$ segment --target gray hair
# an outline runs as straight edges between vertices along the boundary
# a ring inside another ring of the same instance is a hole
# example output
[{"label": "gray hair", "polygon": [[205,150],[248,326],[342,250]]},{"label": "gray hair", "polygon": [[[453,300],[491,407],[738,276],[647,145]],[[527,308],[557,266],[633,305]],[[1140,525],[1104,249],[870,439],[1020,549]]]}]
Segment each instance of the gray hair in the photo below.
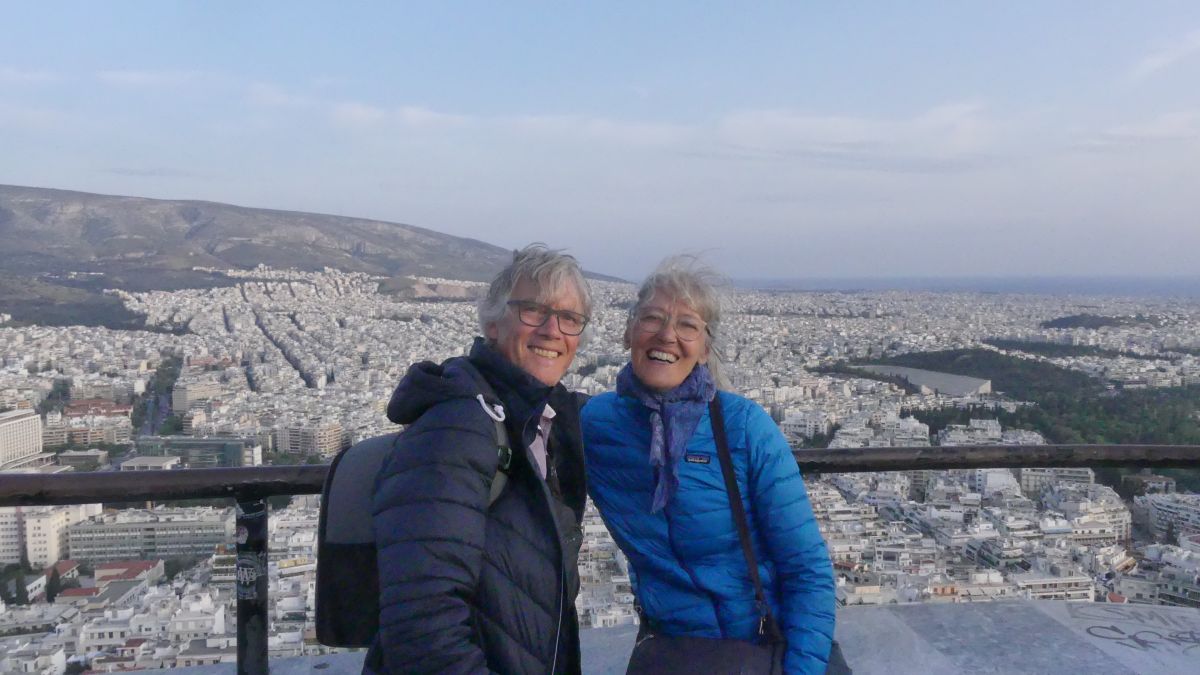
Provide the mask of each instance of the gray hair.
[{"label": "gray hair", "polygon": [[708,367],[719,389],[728,390],[732,387],[724,372],[724,368],[718,346],[721,342],[721,318],[724,299],[721,290],[729,284],[724,276],[696,256],[687,254],[668,257],[644,280],[638,291],[636,300],[629,313],[626,330],[627,336],[634,329],[633,323],[642,307],[660,292],[670,296],[689,305],[707,324]]},{"label": "gray hair", "polygon": [[[575,285],[582,304],[582,313],[590,318],[592,307],[591,293],[577,260],[572,256],[550,248],[541,243],[533,243],[520,250],[514,250],[512,262],[502,270],[491,283],[486,294],[476,306],[480,328],[486,336],[488,326],[498,322],[503,318],[514,287],[523,279],[527,279],[538,288],[535,301],[545,303],[552,299],[567,282]],[[581,344],[590,332],[589,327],[581,338]]]}]

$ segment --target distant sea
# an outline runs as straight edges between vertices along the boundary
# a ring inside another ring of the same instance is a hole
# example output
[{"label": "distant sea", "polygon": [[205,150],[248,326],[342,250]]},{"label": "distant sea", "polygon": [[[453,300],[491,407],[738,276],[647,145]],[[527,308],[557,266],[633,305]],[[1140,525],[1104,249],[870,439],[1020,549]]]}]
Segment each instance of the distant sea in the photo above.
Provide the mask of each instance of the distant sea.
[{"label": "distant sea", "polygon": [[1036,294],[1049,295],[1091,295],[1143,297],[1150,296],[1177,297],[1200,297],[1200,276],[1188,277],[937,277],[843,278],[735,279],[734,284],[738,287],[763,290],[864,292],[890,290],[915,291]]}]

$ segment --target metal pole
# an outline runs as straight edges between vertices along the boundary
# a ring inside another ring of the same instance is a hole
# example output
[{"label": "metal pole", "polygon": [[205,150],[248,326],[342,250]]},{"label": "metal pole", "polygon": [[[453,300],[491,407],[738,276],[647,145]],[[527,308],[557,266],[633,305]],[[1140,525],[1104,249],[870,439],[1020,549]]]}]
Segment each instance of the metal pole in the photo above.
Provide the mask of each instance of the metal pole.
[{"label": "metal pole", "polygon": [[268,525],[267,504],[264,499],[237,501],[236,534],[237,661],[238,675],[265,675],[268,671],[267,637],[268,633],[268,579],[267,570],[268,554],[267,543]]}]

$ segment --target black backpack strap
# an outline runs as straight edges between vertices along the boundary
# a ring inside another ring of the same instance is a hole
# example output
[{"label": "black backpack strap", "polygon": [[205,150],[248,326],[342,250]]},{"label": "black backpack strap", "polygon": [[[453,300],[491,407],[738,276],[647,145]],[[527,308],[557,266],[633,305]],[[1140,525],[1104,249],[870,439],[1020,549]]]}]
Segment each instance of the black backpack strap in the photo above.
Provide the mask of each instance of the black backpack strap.
[{"label": "black backpack strap", "polygon": [[506,416],[502,403],[492,387],[478,370],[467,360],[463,359],[464,369],[471,375],[477,386],[480,393],[476,397],[482,409],[494,423],[495,439],[498,457],[498,467],[490,488],[488,506],[493,505],[502,493],[507,481],[512,459],[512,450],[505,424]]},{"label": "black backpack strap", "polygon": [[738,531],[740,542],[749,571],[749,576],[754,586],[756,604],[760,614],[758,634],[774,642],[782,641],[782,634],[766,600],[759,574],[756,558],[752,546],[748,522],[737,481],[725,429],[722,408],[717,395],[709,403],[710,419],[735,526]]}]

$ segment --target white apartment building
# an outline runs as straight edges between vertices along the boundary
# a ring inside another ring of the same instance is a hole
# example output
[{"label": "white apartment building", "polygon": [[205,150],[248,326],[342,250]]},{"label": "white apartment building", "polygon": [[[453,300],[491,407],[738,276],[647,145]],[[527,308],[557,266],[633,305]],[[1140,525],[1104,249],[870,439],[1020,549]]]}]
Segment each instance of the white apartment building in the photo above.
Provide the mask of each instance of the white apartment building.
[{"label": "white apartment building", "polygon": [[1011,493],[1019,491],[1019,486],[1011,469],[1002,469],[976,469],[969,475],[968,484],[971,490],[985,496],[1000,492],[1007,492]]},{"label": "white apartment building", "polygon": [[811,438],[817,434],[828,435],[833,425],[833,419],[830,414],[820,411],[806,411],[799,413],[789,413],[780,425],[781,429],[786,436],[793,437],[802,436],[806,438]]},{"label": "white apartment building", "polygon": [[24,512],[30,507],[0,507],[0,565],[21,562],[22,554],[24,547]]},{"label": "white apartment building", "polygon": [[1117,581],[1117,590],[1134,602],[1200,608],[1200,555],[1176,546],[1168,545],[1150,545],[1143,550],[1146,564],[1133,573],[1121,576]]},{"label": "white apartment building", "polygon": [[1060,600],[1090,602],[1094,601],[1094,583],[1089,577],[1083,575],[1051,576],[1041,573],[1013,574],[1012,581],[1017,587],[1019,593],[1027,599],[1036,600]]},{"label": "white apartment building", "polygon": [[912,417],[900,417],[892,413],[872,422],[880,436],[889,440],[892,446],[928,446],[930,443],[929,426]]},{"label": "white apartment building", "polygon": [[947,446],[958,445],[989,444],[997,444],[1001,442],[1003,437],[1001,425],[997,420],[983,419],[971,419],[967,425],[949,425],[938,433],[939,445]]},{"label": "white apartment building", "polygon": [[276,428],[276,451],[299,455],[319,455],[325,457],[332,457],[345,447],[348,447],[347,438],[339,421],[327,421],[317,418],[298,422],[281,422]]},{"label": "white apartment building", "polygon": [[24,540],[29,563],[35,567],[48,567],[61,560],[68,558],[68,531],[70,526],[102,513],[102,505],[98,504],[37,507],[27,507],[24,516]]},{"label": "white apartment building", "polygon": [[131,608],[107,609],[103,616],[97,617],[85,623],[80,631],[78,646],[81,653],[86,653],[105,650],[113,650],[124,645],[127,639],[136,637],[130,623],[135,610]]},{"label": "white apartment building", "polygon": [[1181,537],[1188,534],[1200,533],[1200,494],[1191,494],[1174,493],[1170,494],[1153,494],[1135,497],[1135,505],[1148,511],[1150,525],[1159,536],[1165,536],[1169,526],[1173,524],[1176,534]]},{"label": "white apartment building", "polygon": [[57,447],[62,446],[67,444],[69,440],[69,432],[70,428],[60,411],[51,411],[47,413],[42,429],[43,448]]},{"label": "white apartment building", "polygon": [[179,644],[196,639],[205,639],[214,634],[219,635],[225,633],[226,620],[224,603],[214,605],[208,596],[204,596],[202,600],[196,600],[188,602],[171,618],[168,628],[168,633],[173,643]]},{"label": "white apartment building", "polygon": [[61,644],[30,644],[11,650],[6,653],[0,653],[0,672],[9,673],[38,673],[44,675],[62,675],[66,670],[67,653]]},{"label": "white apartment building", "polygon": [[172,390],[172,409],[175,414],[181,414],[187,412],[194,404],[222,396],[223,388],[221,384],[214,380],[198,380],[189,382],[176,382]]},{"label": "white apartment building", "polygon": [[1034,500],[1041,495],[1042,491],[1057,482],[1065,482],[1087,484],[1095,484],[1095,475],[1093,470],[1089,468],[1024,468],[1019,471],[1020,488],[1023,493]]},{"label": "white apartment building", "polygon": [[181,458],[176,456],[150,456],[146,457],[137,457],[129,459],[121,463],[120,467],[120,471],[144,471],[173,470],[183,468],[181,462]]},{"label": "white apartment building", "polygon": [[232,540],[234,528],[233,508],[196,507],[192,508],[180,508],[130,509],[114,513],[106,513],[69,527],[69,543],[72,559],[98,562],[134,559],[147,559],[210,555],[216,546]]},{"label": "white apartment building", "polygon": [[32,410],[14,410],[0,413],[0,472],[19,467],[41,454],[43,449],[42,436],[42,421],[40,416]]},{"label": "white apartment building", "polygon": [[1066,483],[1060,482],[1052,485],[1051,489],[1043,492],[1042,501],[1045,507],[1062,513],[1076,525],[1096,523],[1110,527],[1117,541],[1125,541],[1131,537],[1132,515],[1122,499],[1110,488],[1101,484]]}]

